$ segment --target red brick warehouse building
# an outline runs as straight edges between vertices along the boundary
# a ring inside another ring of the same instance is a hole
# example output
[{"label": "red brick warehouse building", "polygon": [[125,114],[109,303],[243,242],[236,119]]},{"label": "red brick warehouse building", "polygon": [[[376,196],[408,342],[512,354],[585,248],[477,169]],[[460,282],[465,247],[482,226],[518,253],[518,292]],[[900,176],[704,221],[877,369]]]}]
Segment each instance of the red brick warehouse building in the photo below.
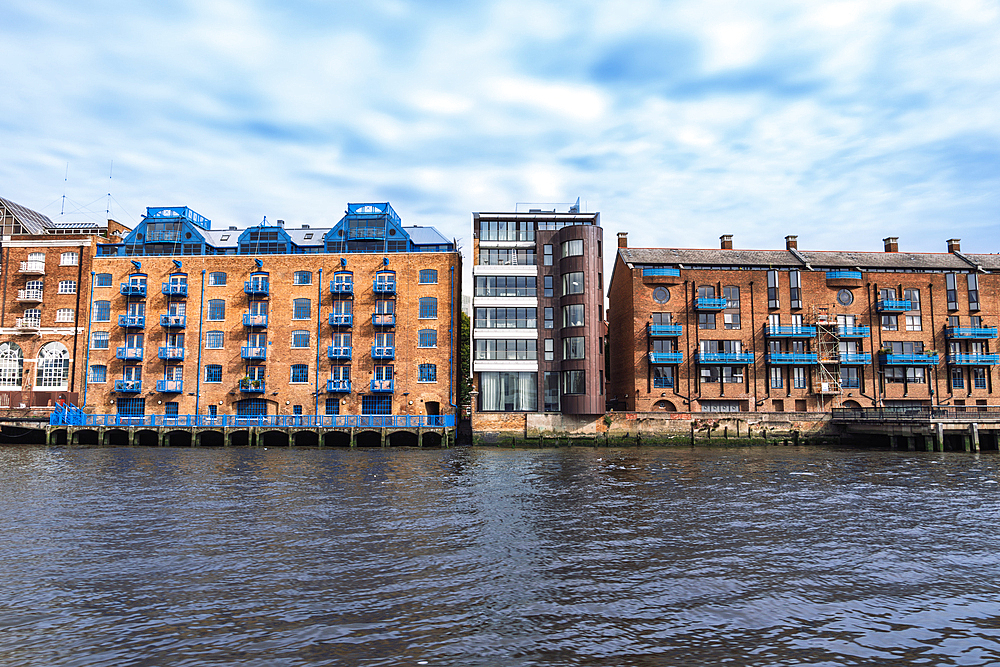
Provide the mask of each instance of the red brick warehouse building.
[{"label": "red brick warehouse building", "polygon": [[835,407],[962,405],[997,405],[997,328],[1000,255],[961,253],[959,239],[948,240],[948,253],[899,253],[897,238],[886,238],[884,252],[799,251],[796,236],[786,236],[786,250],[734,250],[731,236],[723,235],[720,249],[628,248],[627,233],[619,233],[619,246],[609,290],[609,403],[614,410],[732,412],[763,411],[826,411]]}]

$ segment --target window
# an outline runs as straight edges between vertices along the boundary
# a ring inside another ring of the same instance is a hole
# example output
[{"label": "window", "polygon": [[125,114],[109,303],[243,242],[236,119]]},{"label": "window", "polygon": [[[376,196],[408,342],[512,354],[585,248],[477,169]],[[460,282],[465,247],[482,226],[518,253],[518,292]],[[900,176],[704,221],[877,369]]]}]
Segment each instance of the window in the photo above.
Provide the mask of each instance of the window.
[{"label": "window", "polygon": [[77,291],[77,284],[75,280],[64,280],[58,282],[58,294],[75,294]]},{"label": "window", "polygon": [[544,387],[544,410],[547,412],[560,412],[559,372],[545,372],[543,377]]},{"label": "window", "polygon": [[339,415],[340,402],[338,398],[334,397],[328,397],[325,401],[325,415]]},{"label": "window", "polygon": [[420,364],[418,367],[418,382],[436,382],[436,364]]},{"label": "window", "polygon": [[16,343],[6,342],[0,344],[0,387],[9,388],[18,388],[22,386],[23,370],[23,353],[20,347]]},{"label": "window", "polygon": [[108,273],[101,273],[96,275],[96,287],[112,287],[112,274]]},{"label": "window", "polygon": [[881,315],[881,329],[884,331],[894,331],[898,330],[898,321],[897,316],[893,315]]},{"label": "window", "polygon": [[576,239],[562,242],[561,247],[561,257],[564,258],[572,256],[578,256],[583,255],[583,239]]},{"label": "window", "polygon": [[563,360],[581,359],[585,359],[585,338],[581,336],[579,337],[571,337],[563,338]]},{"label": "window", "polygon": [[75,266],[79,264],[79,254],[76,252],[65,252],[61,254],[60,265],[66,265]]},{"label": "window", "polygon": [[554,361],[554,339],[544,339],[544,361]]},{"label": "window", "polygon": [[725,309],[734,309],[738,310],[740,307],[740,294],[739,287],[733,286],[723,287],[723,296],[726,300]]},{"label": "window", "polygon": [[[983,328],[982,317],[980,316],[970,316],[970,326],[973,328]],[[949,326],[959,327],[957,317],[954,324]],[[948,320],[951,320],[950,316]]]},{"label": "window", "polygon": [[308,365],[304,364],[293,364],[291,367],[291,372],[290,383],[304,383],[308,382]]},{"label": "window", "polygon": [[438,272],[434,269],[422,269],[419,273],[419,284],[436,284],[438,281]]},{"label": "window", "polygon": [[910,310],[916,311],[920,311],[920,293],[919,289],[903,289],[904,296],[903,299],[911,302]]},{"label": "window", "polygon": [[293,309],[292,320],[306,320],[311,318],[311,300],[307,298],[293,299]]},{"label": "window", "polygon": [[698,329],[708,329],[712,330],[716,329],[716,313],[698,313]]},{"label": "window", "polygon": [[109,332],[103,331],[92,332],[91,341],[91,349],[109,349]]},{"label": "window", "polygon": [[583,272],[571,272],[562,275],[562,295],[581,294],[584,292],[584,276]]},{"label": "window", "polygon": [[973,387],[983,389],[987,388],[987,378],[986,369],[982,367],[972,367],[973,383]]},{"label": "window", "polygon": [[923,354],[924,350],[924,343],[921,341],[885,341],[883,344],[883,349],[888,350],[890,354],[899,355]]},{"label": "window", "polygon": [[312,285],[312,271],[295,271],[293,275],[293,285]]},{"label": "window", "polygon": [[734,313],[723,313],[724,325],[725,329],[740,329],[741,325],[740,312],[736,312]]},{"label": "window", "polygon": [[778,272],[774,270],[769,270],[767,273],[767,289],[768,309],[774,309],[779,308],[780,304],[778,292]]},{"label": "window", "polygon": [[969,310],[976,311],[980,310],[979,296],[978,275],[971,273],[967,275]]},{"label": "window", "polygon": [[433,329],[423,329],[418,331],[418,348],[433,348],[437,346],[437,331]]},{"label": "window", "polygon": [[291,339],[291,348],[308,348],[310,345],[310,335],[308,330],[297,330],[292,332]]},{"label": "window", "polygon": [[585,370],[570,370],[562,372],[563,382],[562,391],[563,395],[578,394],[585,394]]},{"label": "window", "polygon": [[537,328],[537,308],[475,308],[475,328]]},{"label": "window", "polygon": [[562,327],[571,327],[584,326],[584,304],[573,304],[562,307]]},{"label": "window", "polygon": [[107,378],[107,367],[104,365],[92,365],[90,368],[90,373],[88,382],[91,383],[98,384],[105,383]]},{"label": "window", "polygon": [[110,322],[110,301],[94,301],[94,313],[93,320],[96,322]]},{"label": "window", "polygon": [[36,386],[48,388],[66,388],[69,374],[69,352],[64,344],[57,342],[51,342],[43,345],[38,354]]},{"label": "window", "polygon": [[729,354],[742,353],[742,341],[736,340],[701,340],[699,343],[699,353],[714,354],[720,353]]},{"label": "window", "polygon": [[806,388],[806,369],[803,367],[792,367],[792,384],[793,388],[800,389]]},{"label": "window", "polygon": [[554,276],[548,275],[543,277],[543,296],[548,298],[554,296]]},{"label": "window", "polygon": [[437,318],[437,299],[434,297],[422,297],[419,301],[419,310],[418,319],[433,319]]},{"label": "window", "polygon": [[532,297],[536,296],[536,277],[532,276],[476,276],[476,296]]},{"label": "window", "polygon": [[964,388],[964,378],[963,369],[960,367],[953,367],[951,370],[951,384],[952,388]]},{"label": "window", "polygon": [[909,383],[922,384],[926,383],[925,369],[921,367],[906,367],[906,382]]},{"label": "window", "polygon": [[220,383],[222,380],[222,365],[211,364],[205,366],[205,383]]},{"label": "window", "polygon": [[697,288],[697,297],[705,299],[715,298],[715,287],[708,285],[702,285]]},{"label": "window", "polygon": [[783,383],[782,368],[779,366],[771,366],[769,372],[770,387],[773,389],[779,389],[783,387]]},{"label": "window", "polygon": [[651,315],[651,323],[654,325],[668,325],[672,323],[672,313],[664,312],[652,312]]},{"label": "window", "polygon": [[544,329],[550,329],[554,328],[554,309],[551,307],[544,307]]},{"label": "window", "polygon": [[118,416],[128,416],[137,417],[145,415],[144,408],[145,399],[132,397],[133,398],[118,398],[116,402],[117,412]]},{"label": "window", "polygon": [[840,375],[842,388],[860,388],[860,382],[859,369],[855,367],[842,367]]},{"label": "window", "polygon": [[537,372],[479,372],[480,409],[484,411],[522,411],[533,412],[537,411]]},{"label": "window", "polygon": [[206,332],[206,349],[223,349],[224,345],[224,333],[221,331],[214,330]]},{"label": "window", "polygon": [[700,373],[702,382],[713,383],[720,383],[738,384],[744,382],[744,369],[740,366],[702,366]]},{"label": "window", "polygon": [[799,271],[789,271],[790,291],[790,307],[793,309],[797,309],[802,308],[800,273]]},{"label": "window", "polygon": [[921,315],[905,315],[905,326],[907,331],[921,331]]},{"label": "window", "polygon": [[225,301],[221,299],[213,299],[208,301],[208,310],[207,319],[211,321],[220,321],[225,319]]},{"label": "window", "polygon": [[957,293],[957,283],[956,274],[950,273],[945,275],[946,281],[946,292],[947,310],[958,310]]},{"label": "window", "polygon": [[543,246],[543,265],[547,266],[551,266],[553,263],[553,246],[549,244]]},{"label": "window", "polygon": [[948,327],[956,328],[960,326],[960,320],[959,316],[956,316],[948,316]]},{"label": "window", "polygon": [[366,395],[362,397],[362,414],[367,415],[391,415],[391,396]]},{"label": "window", "polygon": [[165,417],[177,417],[178,415],[179,404],[175,401],[170,401],[165,404]]},{"label": "window", "polygon": [[74,322],[74,309],[63,308],[57,310],[56,317],[56,322]]},{"label": "window", "polygon": [[225,286],[227,283],[227,274],[224,272],[210,272],[209,275],[208,286]]}]

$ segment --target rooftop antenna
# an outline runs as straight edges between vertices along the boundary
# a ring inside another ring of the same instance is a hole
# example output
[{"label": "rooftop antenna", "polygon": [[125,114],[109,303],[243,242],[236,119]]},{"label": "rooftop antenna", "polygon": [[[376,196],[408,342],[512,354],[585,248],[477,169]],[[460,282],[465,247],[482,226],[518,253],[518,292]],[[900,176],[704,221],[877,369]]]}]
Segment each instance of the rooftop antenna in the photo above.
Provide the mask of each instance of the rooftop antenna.
[{"label": "rooftop antenna", "polygon": [[61,207],[60,216],[64,215],[66,192],[68,177],[68,172],[69,162],[67,162],[64,178],[64,192],[62,196],[62,203]]},{"label": "rooftop antenna", "polygon": [[110,217],[111,189],[111,181],[113,174],[113,159],[109,170],[109,190],[107,203],[106,208],[106,220],[111,218]]}]

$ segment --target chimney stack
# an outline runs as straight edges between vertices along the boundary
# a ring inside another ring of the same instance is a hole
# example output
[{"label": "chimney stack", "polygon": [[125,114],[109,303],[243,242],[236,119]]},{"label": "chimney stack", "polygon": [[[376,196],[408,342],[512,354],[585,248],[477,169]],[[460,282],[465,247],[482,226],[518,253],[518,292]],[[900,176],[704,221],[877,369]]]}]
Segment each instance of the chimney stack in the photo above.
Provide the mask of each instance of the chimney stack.
[{"label": "chimney stack", "polygon": [[277,221],[277,225],[280,227],[284,227],[284,225],[285,221],[280,219],[278,220]]},{"label": "chimney stack", "polygon": [[617,237],[618,235],[618,248],[628,248],[627,240],[628,232],[618,232]]},{"label": "chimney stack", "polygon": [[733,249],[733,234],[725,234],[720,236],[721,249]]},{"label": "chimney stack", "polygon": [[786,250],[790,250],[795,249],[797,250],[797,235],[789,235],[785,237],[786,245]]},{"label": "chimney stack", "polygon": [[947,241],[948,253],[955,253],[960,252],[960,239],[956,238],[948,239]]},{"label": "chimney stack", "polygon": [[887,237],[883,239],[885,252],[898,252],[898,237]]}]

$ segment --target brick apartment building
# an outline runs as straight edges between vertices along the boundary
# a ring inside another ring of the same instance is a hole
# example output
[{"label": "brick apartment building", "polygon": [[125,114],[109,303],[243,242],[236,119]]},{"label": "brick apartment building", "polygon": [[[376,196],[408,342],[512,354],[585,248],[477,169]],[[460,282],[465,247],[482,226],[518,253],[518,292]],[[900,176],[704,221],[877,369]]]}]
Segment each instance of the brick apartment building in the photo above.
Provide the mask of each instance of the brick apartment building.
[{"label": "brick apartment building", "polygon": [[733,250],[731,235],[721,237],[721,249],[628,248],[627,233],[619,233],[618,253],[609,287],[609,406],[620,411],[825,411],[835,407],[939,405],[997,405],[997,319],[1000,308],[1000,255],[961,253],[959,239],[948,240],[948,253],[899,253],[897,238],[886,238],[884,252],[799,251],[796,236],[786,236],[786,250]]},{"label": "brick apartment building", "polygon": [[133,415],[430,415],[455,413],[458,364],[458,326],[461,303],[461,255],[451,243],[430,227],[404,227],[389,203],[349,204],[347,213],[333,228],[286,227],[282,221],[245,228],[212,229],[211,221],[186,207],[149,208],[140,224],[118,243],[98,243],[92,269],[83,276],[89,298],[82,303],[86,333],[76,358],[89,370],[79,398],[87,413]]}]

